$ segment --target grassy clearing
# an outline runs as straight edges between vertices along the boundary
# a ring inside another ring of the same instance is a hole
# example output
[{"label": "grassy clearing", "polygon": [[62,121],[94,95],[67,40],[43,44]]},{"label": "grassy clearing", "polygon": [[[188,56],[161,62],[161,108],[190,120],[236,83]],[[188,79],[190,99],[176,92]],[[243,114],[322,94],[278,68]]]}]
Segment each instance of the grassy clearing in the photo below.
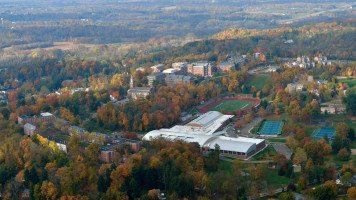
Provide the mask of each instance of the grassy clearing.
[{"label": "grassy clearing", "polygon": [[257,90],[259,90],[263,89],[263,88],[266,84],[271,83],[271,79],[269,78],[271,78],[270,74],[263,75],[257,74],[259,75],[251,75],[248,80],[246,84],[248,85],[255,86]]},{"label": "grassy clearing", "polygon": [[274,148],[270,145],[268,146],[263,150],[258,153],[251,158],[252,161],[269,160],[272,160],[273,156],[277,154],[277,153]]},{"label": "grassy clearing", "polygon": [[278,176],[278,171],[276,169],[272,169],[266,168],[268,169],[264,169],[265,180],[267,180],[268,184],[275,185],[277,187],[287,186],[291,181],[290,179],[284,176]]}]

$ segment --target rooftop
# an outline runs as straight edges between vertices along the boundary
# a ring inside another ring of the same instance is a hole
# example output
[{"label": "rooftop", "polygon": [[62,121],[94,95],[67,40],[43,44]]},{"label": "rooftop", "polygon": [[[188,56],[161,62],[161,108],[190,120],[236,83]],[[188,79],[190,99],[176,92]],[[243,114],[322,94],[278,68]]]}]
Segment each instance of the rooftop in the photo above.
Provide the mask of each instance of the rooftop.
[{"label": "rooftop", "polygon": [[134,87],[132,88],[131,88],[127,91],[130,92],[142,92],[140,91],[148,92],[153,88],[149,87]]},{"label": "rooftop", "polygon": [[155,73],[153,74],[147,76],[149,77],[155,77],[164,76],[165,74],[161,72],[157,72],[159,73]]},{"label": "rooftop", "polygon": [[36,128],[37,127],[29,123],[27,123],[24,125],[24,129],[25,128],[32,130],[35,130]]},{"label": "rooftop", "polygon": [[233,138],[223,136],[211,135],[192,134],[184,132],[174,132],[168,129],[161,129],[159,130],[155,130],[148,133],[143,137],[143,141],[144,140],[150,141],[148,140],[159,138],[163,138],[171,141],[180,140],[187,142],[194,142],[198,143],[202,147],[208,147],[212,149],[216,148],[215,147],[215,143],[219,145],[221,150],[233,151],[240,152],[249,152],[253,151],[256,147],[256,145],[264,141],[263,139],[243,138],[245,137]]},{"label": "rooftop", "polygon": [[189,76],[179,75],[168,75],[166,78],[166,80],[184,80],[189,81],[193,80],[193,77]]},{"label": "rooftop", "polygon": [[41,113],[41,116],[45,117],[48,116],[52,116],[54,115],[48,112],[43,112],[45,113]]}]

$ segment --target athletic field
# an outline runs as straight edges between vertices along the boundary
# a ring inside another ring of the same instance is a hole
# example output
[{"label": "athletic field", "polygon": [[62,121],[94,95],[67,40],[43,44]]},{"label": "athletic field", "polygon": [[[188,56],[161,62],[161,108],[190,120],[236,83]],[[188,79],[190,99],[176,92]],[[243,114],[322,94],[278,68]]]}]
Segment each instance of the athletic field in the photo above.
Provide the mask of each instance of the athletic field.
[{"label": "athletic field", "polygon": [[224,100],[219,103],[209,108],[208,111],[221,111],[230,112],[234,112],[237,110],[247,109],[249,107],[255,103],[255,101],[236,100],[235,100]]}]

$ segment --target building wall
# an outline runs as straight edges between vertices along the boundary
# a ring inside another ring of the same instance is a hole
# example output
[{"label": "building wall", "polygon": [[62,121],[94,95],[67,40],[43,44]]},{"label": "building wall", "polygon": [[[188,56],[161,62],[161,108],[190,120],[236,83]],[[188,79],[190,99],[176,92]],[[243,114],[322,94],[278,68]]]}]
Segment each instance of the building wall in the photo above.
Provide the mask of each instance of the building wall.
[{"label": "building wall", "polygon": [[41,122],[41,123],[45,121],[50,122],[54,122],[56,119],[57,118],[53,115],[49,116],[35,116],[26,118],[22,118],[20,115],[18,118],[18,124],[23,125],[27,123],[34,124],[36,124],[37,121]]},{"label": "building wall", "polygon": [[102,151],[101,150],[99,159],[103,162],[110,163],[115,161],[115,151],[114,151],[108,150],[110,151]]},{"label": "building wall", "polygon": [[35,134],[39,134],[38,133],[37,127],[35,130],[29,129],[25,127],[24,128],[24,133],[29,136],[31,136]]},{"label": "building wall", "polygon": [[151,92],[140,92],[132,91],[128,91],[128,97],[134,100],[141,99],[143,99],[147,97],[150,93]]},{"label": "building wall", "polygon": [[234,66],[232,64],[230,65],[218,65],[218,67],[219,71],[223,72],[227,72],[231,71]]}]

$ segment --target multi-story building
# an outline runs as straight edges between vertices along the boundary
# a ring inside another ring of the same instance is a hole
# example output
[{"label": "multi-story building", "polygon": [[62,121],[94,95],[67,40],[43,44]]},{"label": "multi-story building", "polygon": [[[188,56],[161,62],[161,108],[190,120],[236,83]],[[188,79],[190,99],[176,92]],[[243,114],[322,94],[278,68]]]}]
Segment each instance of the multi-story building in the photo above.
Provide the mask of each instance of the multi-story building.
[{"label": "multi-story building", "polygon": [[227,62],[222,62],[217,65],[217,67],[218,71],[223,72],[228,72],[235,68],[235,63],[233,62],[229,62],[229,61]]},{"label": "multi-story building", "polygon": [[188,85],[192,83],[193,83],[194,80],[193,77],[189,76],[179,75],[168,75],[165,79],[166,85],[170,87],[175,87],[175,86],[180,84],[184,85]]},{"label": "multi-story building", "polygon": [[177,69],[180,70],[181,75],[185,75],[187,72],[187,64],[189,63],[185,62],[175,62],[177,63],[173,63],[172,66],[173,69]]},{"label": "multi-story building", "polygon": [[236,138],[221,136],[223,133],[221,130],[229,123],[233,115],[224,115],[216,111],[211,111],[204,114],[187,124],[183,126],[181,125],[177,125],[169,129],[165,129],[155,130],[151,131],[144,136],[142,140],[150,141],[156,138],[164,138],[171,141],[181,140],[185,142],[193,142],[199,144],[201,150],[206,152],[215,150],[215,146],[217,143],[220,147],[220,154],[222,155],[240,158],[244,159],[248,159],[252,156],[260,151],[266,147],[265,140],[259,139],[240,137]]},{"label": "multi-story building", "polygon": [[53,114],[46,112],[44,113],[39,114],[41,115],[29,116],[19,116],[18,119],[18,124],[22,126],[26,124],[27,123],[34,124],[41,123],[45,121],[49,122],[53,122],[57,119],[56,118]]},{"label": "multi-story building", "polygon": [[99,158],[102,162],[111,163],[109,162],[114,162],[116,157],[116,153],[115,149],[124,147],[122,146],[126,144],[128,144],[129,145],[131,150],[135,152],[137,152],[141,147],[141,141],[138,141],[125,139],[119,138],[121,139],[115,139],[114,143],[104,146],[100,148],[100,153]]},{"label": "multi-story building", "polygon": [[189,64],[188,63],[187,71],[188,73],[199,76],[212,76],[212,64],[209,62],[201,61],[193,63]]},{"label": "multi-story building", "polygon": [[324,113],[331,114],[342,114],[346,112],[346,105],[338,104],[340,105],[321,105],[320,110],[321,108],[321,114],[326,114]]},{"label": "multi-story building", "polygon": [[128,99],[133,100],[141,99],[145,99],[146,97],[152,93],[152,87],[134,87],[134,81],[132,75],[131,77],[130,84],[130,88],[127,92]]},{"label": "multi-story building", "polygon": [[129,89],[127,93],[128,94],[128,98],[132,100],[143,99],[144,99],[149,95],[152,93],[152,88],[150,87],[136,87]]},{"label": "multi-story building", "polygon": [[26,123],[23,128],[24,128],[24,133],[29,136],[31,136],[35,134],[38,134],[38,130],[35,125],[28,123]]},{"label": "multi-story building", "polygon": [[155,73],[147,76],[148,81],[148,85],[153,86],[154,81],[159,81],[157,82],[162,81],[163,81],[165,77],[165,74],[161,72],[157,72],[159,73]]},{"label": "multi-story building", "polygon": [[167,76],[168,75],[181,75],[181,73],[182,75],[181,70],[174,68],[168,68],[170,69],[166,69],[162,72]]},{"label": "multi-story building", "polygon": [[155,65],[150,67],[152,71],[152,73],[162,72],[165,68],[165,65],[163,64],[157,64],[159,65]]}]

